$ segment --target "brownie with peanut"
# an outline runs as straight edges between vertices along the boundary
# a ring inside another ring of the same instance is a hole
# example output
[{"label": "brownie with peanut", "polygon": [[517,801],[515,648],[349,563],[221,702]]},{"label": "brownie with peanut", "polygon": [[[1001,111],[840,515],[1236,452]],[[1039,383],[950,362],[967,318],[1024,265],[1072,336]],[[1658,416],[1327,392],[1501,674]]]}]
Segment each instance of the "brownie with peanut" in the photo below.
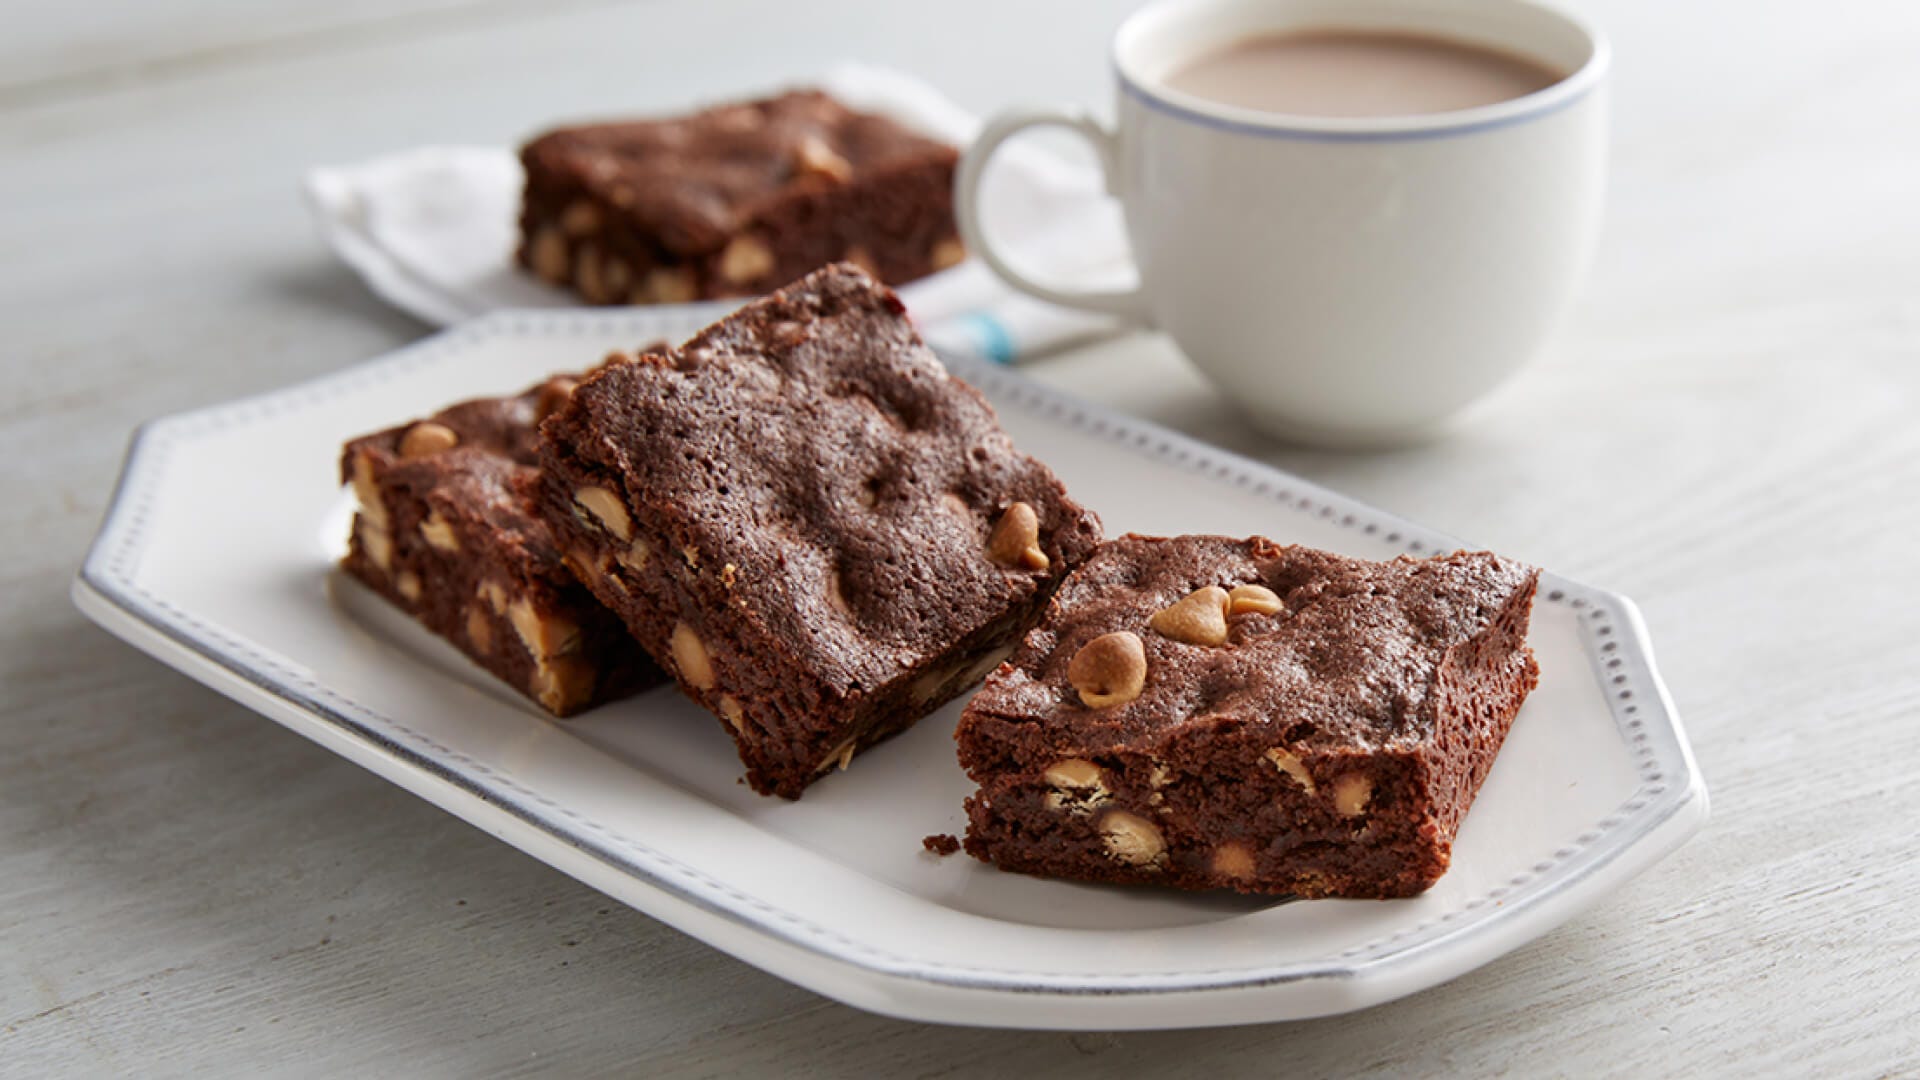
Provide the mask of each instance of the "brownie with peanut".
[{"label": "brownie with peanut", "polygon": [[736,312],[674,349],[606,362],[541,428],[544,510],[574,571],[733,738],[754,790],[789,797],[976,683],[998,665],[1060,581],[1099,541],[1098,519],[1071,499],[1049,468],[1018,451],[979,392],[952,376],[915,333],[893,293],[854,265],[837,263]]},{"label": "brownie with peanut", "polygon": [[1526,641],[1538,571],[1485,552],[1373,562],[1257,538],[1129,536],[1104,544],[1061,585],[1044,618],[967,706],[956,734],[961,763],[980,788],[968,801],[967,852],[1004,869],[1052,877],[1313,897],[1403,897],[1428,889],[1448,868],[1455,835],[1539,672]]},{"label": "brownie with peanut", "polygon": [[569,396],[577,379],[558,375],[518,395],[461,402],[432,416],[355,439],[344,447],[340,472],[358,500],[343,568],[553,715],[561,717],[664,679],[617,619],[567,572],[549,529],[534,511],[536,423]]},{"label": "brownie with peanut", "polygon": [[563,128],[535,138],[521,150],[525,179],[517,261],[543,279],[572,289],[592,304],[642,304],[757,295],[831,261],[851,260],[887,283],[902,284],[959,262],[964,256],[953,219],[952,188],[957,150],[880,115],[851,110],[820,91],[801,90],[764,100],[718,106],[686,116]]}]

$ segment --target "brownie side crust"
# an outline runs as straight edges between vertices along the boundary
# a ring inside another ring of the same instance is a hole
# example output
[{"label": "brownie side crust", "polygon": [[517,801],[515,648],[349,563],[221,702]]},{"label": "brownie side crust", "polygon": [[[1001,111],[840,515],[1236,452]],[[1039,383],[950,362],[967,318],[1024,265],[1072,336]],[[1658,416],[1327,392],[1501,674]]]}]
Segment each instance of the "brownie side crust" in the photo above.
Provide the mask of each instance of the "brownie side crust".
[{"label": "brownie side crust", "polygon": [[588,125],[551,131],[526,144],[521,153],[526,178],[517,261],[553,284],[570,286],[592,304],[663,303],[760,294],[830,261],[851,260],[888,283],[903,284],[963,259],[952,212],[952,186],[958,151],[879,115],[852,111],[820,91],[794,91],[771,99],[714,107],[684,117]]},{"label": "brownie side crust", "polygon": [[359,500],[343,568],[464,652],[469,658],[558,717],[567,715],[664,679],[611,613],[567,572],[547,526],[534,514],[536,421],[570,394],[575,379],[558,376],[515,396],[466,401],[427,418],[355,439],[344,448],[340,470]]},{"label": "brownie side crust", "polygon": [[1484,552],[1374,563],[1264,540],[1193,536],[1165,539],[1130,535],[1103,545],[1061,586],[1041,623],[968,705],[956,734],[962,764],[981,788],[969,801],[968,853],[1005,869],[1056,877],[1301,896],[1400,897],[1428,889],[1449,865],[1452,840],[1539,671],[1525,638],[1538,571]]},{"label": "brownie side crust", "polygon": [[793,798],[828,770],[936,708],[996,666],[1063,577],[1098,542],[1098,519],[1071,499],[1047,467],[1017,451],[978,392],[951,376],[911,329],[894,294],[854,266],[830,266],[708,328],[679,349],[610,361],[542,426],[543,509],[576,572],[693,697],[728,725],[755,790]]}]

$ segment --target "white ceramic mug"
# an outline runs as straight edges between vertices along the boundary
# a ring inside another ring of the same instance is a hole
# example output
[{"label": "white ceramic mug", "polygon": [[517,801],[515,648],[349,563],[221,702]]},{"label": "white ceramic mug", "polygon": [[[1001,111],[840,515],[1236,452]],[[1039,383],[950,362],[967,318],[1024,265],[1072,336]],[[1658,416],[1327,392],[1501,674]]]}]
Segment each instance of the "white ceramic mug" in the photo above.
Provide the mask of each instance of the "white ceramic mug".
[{"label": "white ceramic mug", "polygon": [[[1112,132],[1078,109],[1021,109],[992,118],[961,162],[957,185],[959,227],[969,247],[1014,287],[1054,303],[1140,318],[1162,329],[1263,428],[1284,438],[1326,444],[1386,443],[1418,438],[1510,376],[1536,351],[1568,305],[1597,239],[1605,172],[1608,45],[1581,19],[1528,0],[1164,0],[1129,17],[1114,40],[1118,125]],[[1200,54],[1248,36],[1330,27],[1424,33],[1518,53],[1570,74],[1544,90],[1490,106],[1417,116],[1345,118],[1280,115],[1221,104],[1168,88],[1167,75]],[[1128,292],[1082,291],[1032,280],[1010,265],[979,219],[977,194],[984,167],[1004,139],[1035,125],[1070,128],[1091,142],[1122,209],[1141,284]]]}]

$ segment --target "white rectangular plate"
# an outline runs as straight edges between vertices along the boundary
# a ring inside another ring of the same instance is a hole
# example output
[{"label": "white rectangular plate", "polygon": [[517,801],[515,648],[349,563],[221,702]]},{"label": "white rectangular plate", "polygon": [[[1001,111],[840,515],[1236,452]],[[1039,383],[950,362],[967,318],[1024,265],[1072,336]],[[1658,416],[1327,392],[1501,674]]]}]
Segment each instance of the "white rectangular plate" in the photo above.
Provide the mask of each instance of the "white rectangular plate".
[{"label": "white rectangular plate", "polygon": [[[138,433],[110,511],[73,591],[78,605],[100,624],[176,668],[600,890],[776,975],[864,1009],[929,1021],[1022,1027],[1113,1029],[1218,1025],[1315,1016],[1361,1008],[1438,984],[1545,932],[1679,845],[1705,821],[1707,796],[1629,600],[1546,574],[1531,632],[1543,675],[1459,835],[1452,869],[1429,893],[1411,900],[1284,902],[1042,881],[922,851],[923,835],[963,831],[966,784],[950,737],[959,706],[949,706],[790,803],[751,794],[718,723],[666,689],[558,725],[332,571],[348,520],[335,465],[343,441],[467,397],[515,391],[554,370],[588,367],[609,349],[690,334],[688,315],[633,311],[494,314],[345,372],[263,396],[157,421]],[[950,359],[952,368],[987,393],[1020,446],[1054,466],[1077,498],[1101,512],[1109,532],[1260,534],[1366,557],[1450,550],[1459,543],[1274,470],[1040,387],[1006,370]]]}]

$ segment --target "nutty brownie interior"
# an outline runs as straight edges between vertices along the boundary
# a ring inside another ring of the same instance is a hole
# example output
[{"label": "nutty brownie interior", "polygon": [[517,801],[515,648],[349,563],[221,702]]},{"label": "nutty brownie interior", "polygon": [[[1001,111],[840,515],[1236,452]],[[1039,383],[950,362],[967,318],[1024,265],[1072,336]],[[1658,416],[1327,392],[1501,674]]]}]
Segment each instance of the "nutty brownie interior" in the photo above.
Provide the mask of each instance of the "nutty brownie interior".
[{"label": "nutty brownie interior", "polygon": [[352,484],[359,503],[343,568],[556,716],[565,716],[663,678],[614,616],[566,571],[547,526],[533,512],[535,423],[569,394],[576,380],[558,376],[515,396],[466,401],[423,420],[364,436],[346,445],[341,464],[343,480]]},{"label": "nutty brownie interior", "polygon": [[1016,450],[981,395],[950,375],[916,336],[894,294],[852,265],[830,266],[708,328],[681,348],[613,360],[587,379],[541,430],[545,509],[576,572],[695,699],[716,713],[732,733],[756,791],[794,797],[822,774],[942,704],[996,665],[1061,579],[1098,541],[1098,518],[1071,500],[1048,468]]},{"label": "nutty brownie interior", "polygon": [[766,100],[715,107],[685,117],[580,126],[547,133],[522,148],[526,180],[518,261],[546,280],[573,288],[595,304],[662,303],[760,294],[828,262],[850,260],[888,283],[903,284],[963,259],[951,210],[956,149],[913,132],[887,117],[852,111],[819,91],[796,91]]},{"label": "nutty brownie interior", "polygon": [[1424,891],[1449,865],[1452,840],[1538,672],[1525,640],[1538,571],[1483,552],[1375,563],[1267,541],[1194,536],[1165,539],[1131,535],[1103,545],[1062,585],[1040,625],[969,703],[957,733],[961,762],[981,788],[969,801],[968,853],[1006,869],[1051,876],[1303,896],[1396,897]]}]

